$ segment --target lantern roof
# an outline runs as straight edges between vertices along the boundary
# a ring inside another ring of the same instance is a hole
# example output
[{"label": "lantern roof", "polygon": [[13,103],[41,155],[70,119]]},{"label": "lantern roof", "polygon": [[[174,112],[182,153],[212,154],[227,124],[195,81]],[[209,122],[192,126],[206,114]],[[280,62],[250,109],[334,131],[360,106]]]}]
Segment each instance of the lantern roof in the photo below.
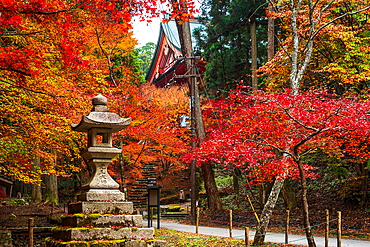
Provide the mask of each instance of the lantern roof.
[{"label": "lantern roof", "polygon": [[117,113],[109,112],[109,108],[105,105],[107,105],[107,98],[100,94],[96,96],[92,100],[93,107],[91,112],[87,116],[83,115],[81,121],[76,124],[71,124],[72,130],[80,132],[88,132],[92,128],[101,128],[110,129],[112,133],[117,132],[125,128],[130,124],[131,118],[121,118]]}]

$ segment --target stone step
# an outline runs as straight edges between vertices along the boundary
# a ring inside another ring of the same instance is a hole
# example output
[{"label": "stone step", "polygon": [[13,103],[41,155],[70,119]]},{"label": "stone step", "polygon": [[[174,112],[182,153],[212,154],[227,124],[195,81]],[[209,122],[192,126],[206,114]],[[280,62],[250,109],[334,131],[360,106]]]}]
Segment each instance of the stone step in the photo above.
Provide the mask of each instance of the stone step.
[{"label": "stone step", "polygon": [[133,203],[131,202],[93,202],[89,201],[91,202],[81,202],[73,203],[69,204],[68,209],[70,214],[76,214],[80,213],[91,214],[132,214],[133,212]]},{"label": "stone step", "polygon": [[122,239],[139,239],[152,240],[154,233],[154,228],[140,228],[132,227],[126,228],[128,227],[120,228],[86,228],[83,227],[79,228],[67,228],[69,229],[56,227],[52,229],[53,237],[54,239],[58,239],[64,241],[73,241],[77,240],[81,241],[89,241],[101,239],[113,240]]},{"label": "stone step", "polygon": [[88,226],[101,227],[119,226],[124,227],[143,227],[142,215],[112,215],[90,214],[76,214],[74,215],[64,215],[62,218],[62,226],[80,227],[90,225]]}]

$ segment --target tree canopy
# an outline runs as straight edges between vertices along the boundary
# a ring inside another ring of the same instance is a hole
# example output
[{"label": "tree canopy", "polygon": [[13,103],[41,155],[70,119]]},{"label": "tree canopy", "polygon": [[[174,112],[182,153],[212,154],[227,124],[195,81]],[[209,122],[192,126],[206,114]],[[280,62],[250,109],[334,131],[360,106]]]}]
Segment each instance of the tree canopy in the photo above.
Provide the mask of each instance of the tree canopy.
[{"label": "tree canopy", "polygon": [[[94,95],[101,93],[107,96],[111,108],[119,112],[128,104],[139,109],[140,95],[137,86],[143,82],[137,58],[133,50],[136,42],[132,37],[130,20],[136,15],[147,21],[165,11],[158,9],[156,1],[105,1],[99,0],[73,1],[55,0],[51,1],[37,0],[26,1],[4,0],[0,7],[0,90],[1,94],[0,151],[0,171],[26,182],[35,182],[39,176],[31,171],[32,160],[37,157],[42,157],[41,173],[67,175],[66,171],[79,169],[72,164],[54,163],[54,152],[61,156],[71,156],[78,153],[85,145],[83,136],[70,131],[70,124],[78,122],[81,115],[89,113],[90,100]],[[172,1],[164,2],[168,7],[169,18],[189,18],[194,12],[194,3],[190,1],[177,3],[176,7],[186,3],[190,11],[184,12],[179,8],[172,8]],[[129,109],[125,114],[130,115]]]}]

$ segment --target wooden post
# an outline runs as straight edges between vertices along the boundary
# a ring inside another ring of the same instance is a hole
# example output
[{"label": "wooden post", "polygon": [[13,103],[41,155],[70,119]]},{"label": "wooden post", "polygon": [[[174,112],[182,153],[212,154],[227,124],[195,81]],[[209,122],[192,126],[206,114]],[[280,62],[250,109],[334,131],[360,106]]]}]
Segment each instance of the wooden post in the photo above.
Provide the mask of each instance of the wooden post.
[{"label": "wooden post", "polygon": [[286,224],[285,239],[285,244],[288,244],[288,236],[289,234],[288,235],[289,229],[289,224],[290,218],[289,220],[290,212],[289,210],[286,210]]},{"label": "wooden post", "polygon": [[232,238],[232,210],[229,210],[230,220],[229,228],[230,232],[230,238]]},{"label": "wooden post", "polygon": [[325,232],[325,247],[326,247],[330,246],[328,245],[329,241],[328,243],[329,237],[329,210],[327,209],[325,210],[326,216]]},{"label": "wooden post", "polygon": [[249,228],[247,227],[245,227],[245,246],[248,247],[250,246],[249,241]]},{"label": "wooden post", "polygon": [[339,211],[337,211],[338,223],[337,222],[338,227],[337,234],[337,247],[341,247],[341,212]]},{"label": "wooden post", "polygon": [[197,208],[196,221],[196,233],[198,234],[199,219],[199,208]]},{"label": "wooden post", "polygon": [[153,227],[153,207],[149,208],[151,209],[151,227]]},{"label": "wooden post", "polygon": [[29,237],[28,246],[33,247],[33,226],[34,220],[33,218],[29,218],[28,223],[28,233]]}]

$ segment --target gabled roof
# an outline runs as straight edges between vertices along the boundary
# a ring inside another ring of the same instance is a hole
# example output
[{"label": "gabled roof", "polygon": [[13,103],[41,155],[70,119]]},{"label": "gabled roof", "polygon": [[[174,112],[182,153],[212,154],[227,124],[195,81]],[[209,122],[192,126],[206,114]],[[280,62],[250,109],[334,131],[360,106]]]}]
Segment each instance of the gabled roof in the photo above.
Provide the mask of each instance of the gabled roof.
[{"label": "gabled roof", "polygon": [[[173,20],[172,20],[165,24],[161,24],[161,28],[162,26],[164,31],[166,35],[166,36],[171,43],[177,50],[181,52],[181,46],[179,38],[178,30],[177,29],[176,22]],[[196,20],[194,18],[193,20],[189,20],[191,34],[197,28],[201,27],[203,25]],[[196,45],[196,41],[192,35],[192,43]]]},{"label": "gabled roof", "polygon": [[[163,87],[169,84],[174,84],[172,83],[180,84],[185,82],[185,79],[179,79],[173,80],[174,74],[179,75],[185,74],[185,67],[182,61],[177,60],[176,58],[182,55],[180,47],[181,46],[177,29],[176,22],[172,20],[167,23],[160,23],[160,31],[155,52],[149,69],[147,73],[145,78],[147,82],[155,84],[159,87]],[[191,20],[190,25],[191,33],[196,28],[200,27],[203,24],[201,24],[195,20]],[[204,64],[202,61],[201,63],[197,62],[197,64],[204,69]],[[195,44],[195,40],[193,38],[193,44]]]}]

